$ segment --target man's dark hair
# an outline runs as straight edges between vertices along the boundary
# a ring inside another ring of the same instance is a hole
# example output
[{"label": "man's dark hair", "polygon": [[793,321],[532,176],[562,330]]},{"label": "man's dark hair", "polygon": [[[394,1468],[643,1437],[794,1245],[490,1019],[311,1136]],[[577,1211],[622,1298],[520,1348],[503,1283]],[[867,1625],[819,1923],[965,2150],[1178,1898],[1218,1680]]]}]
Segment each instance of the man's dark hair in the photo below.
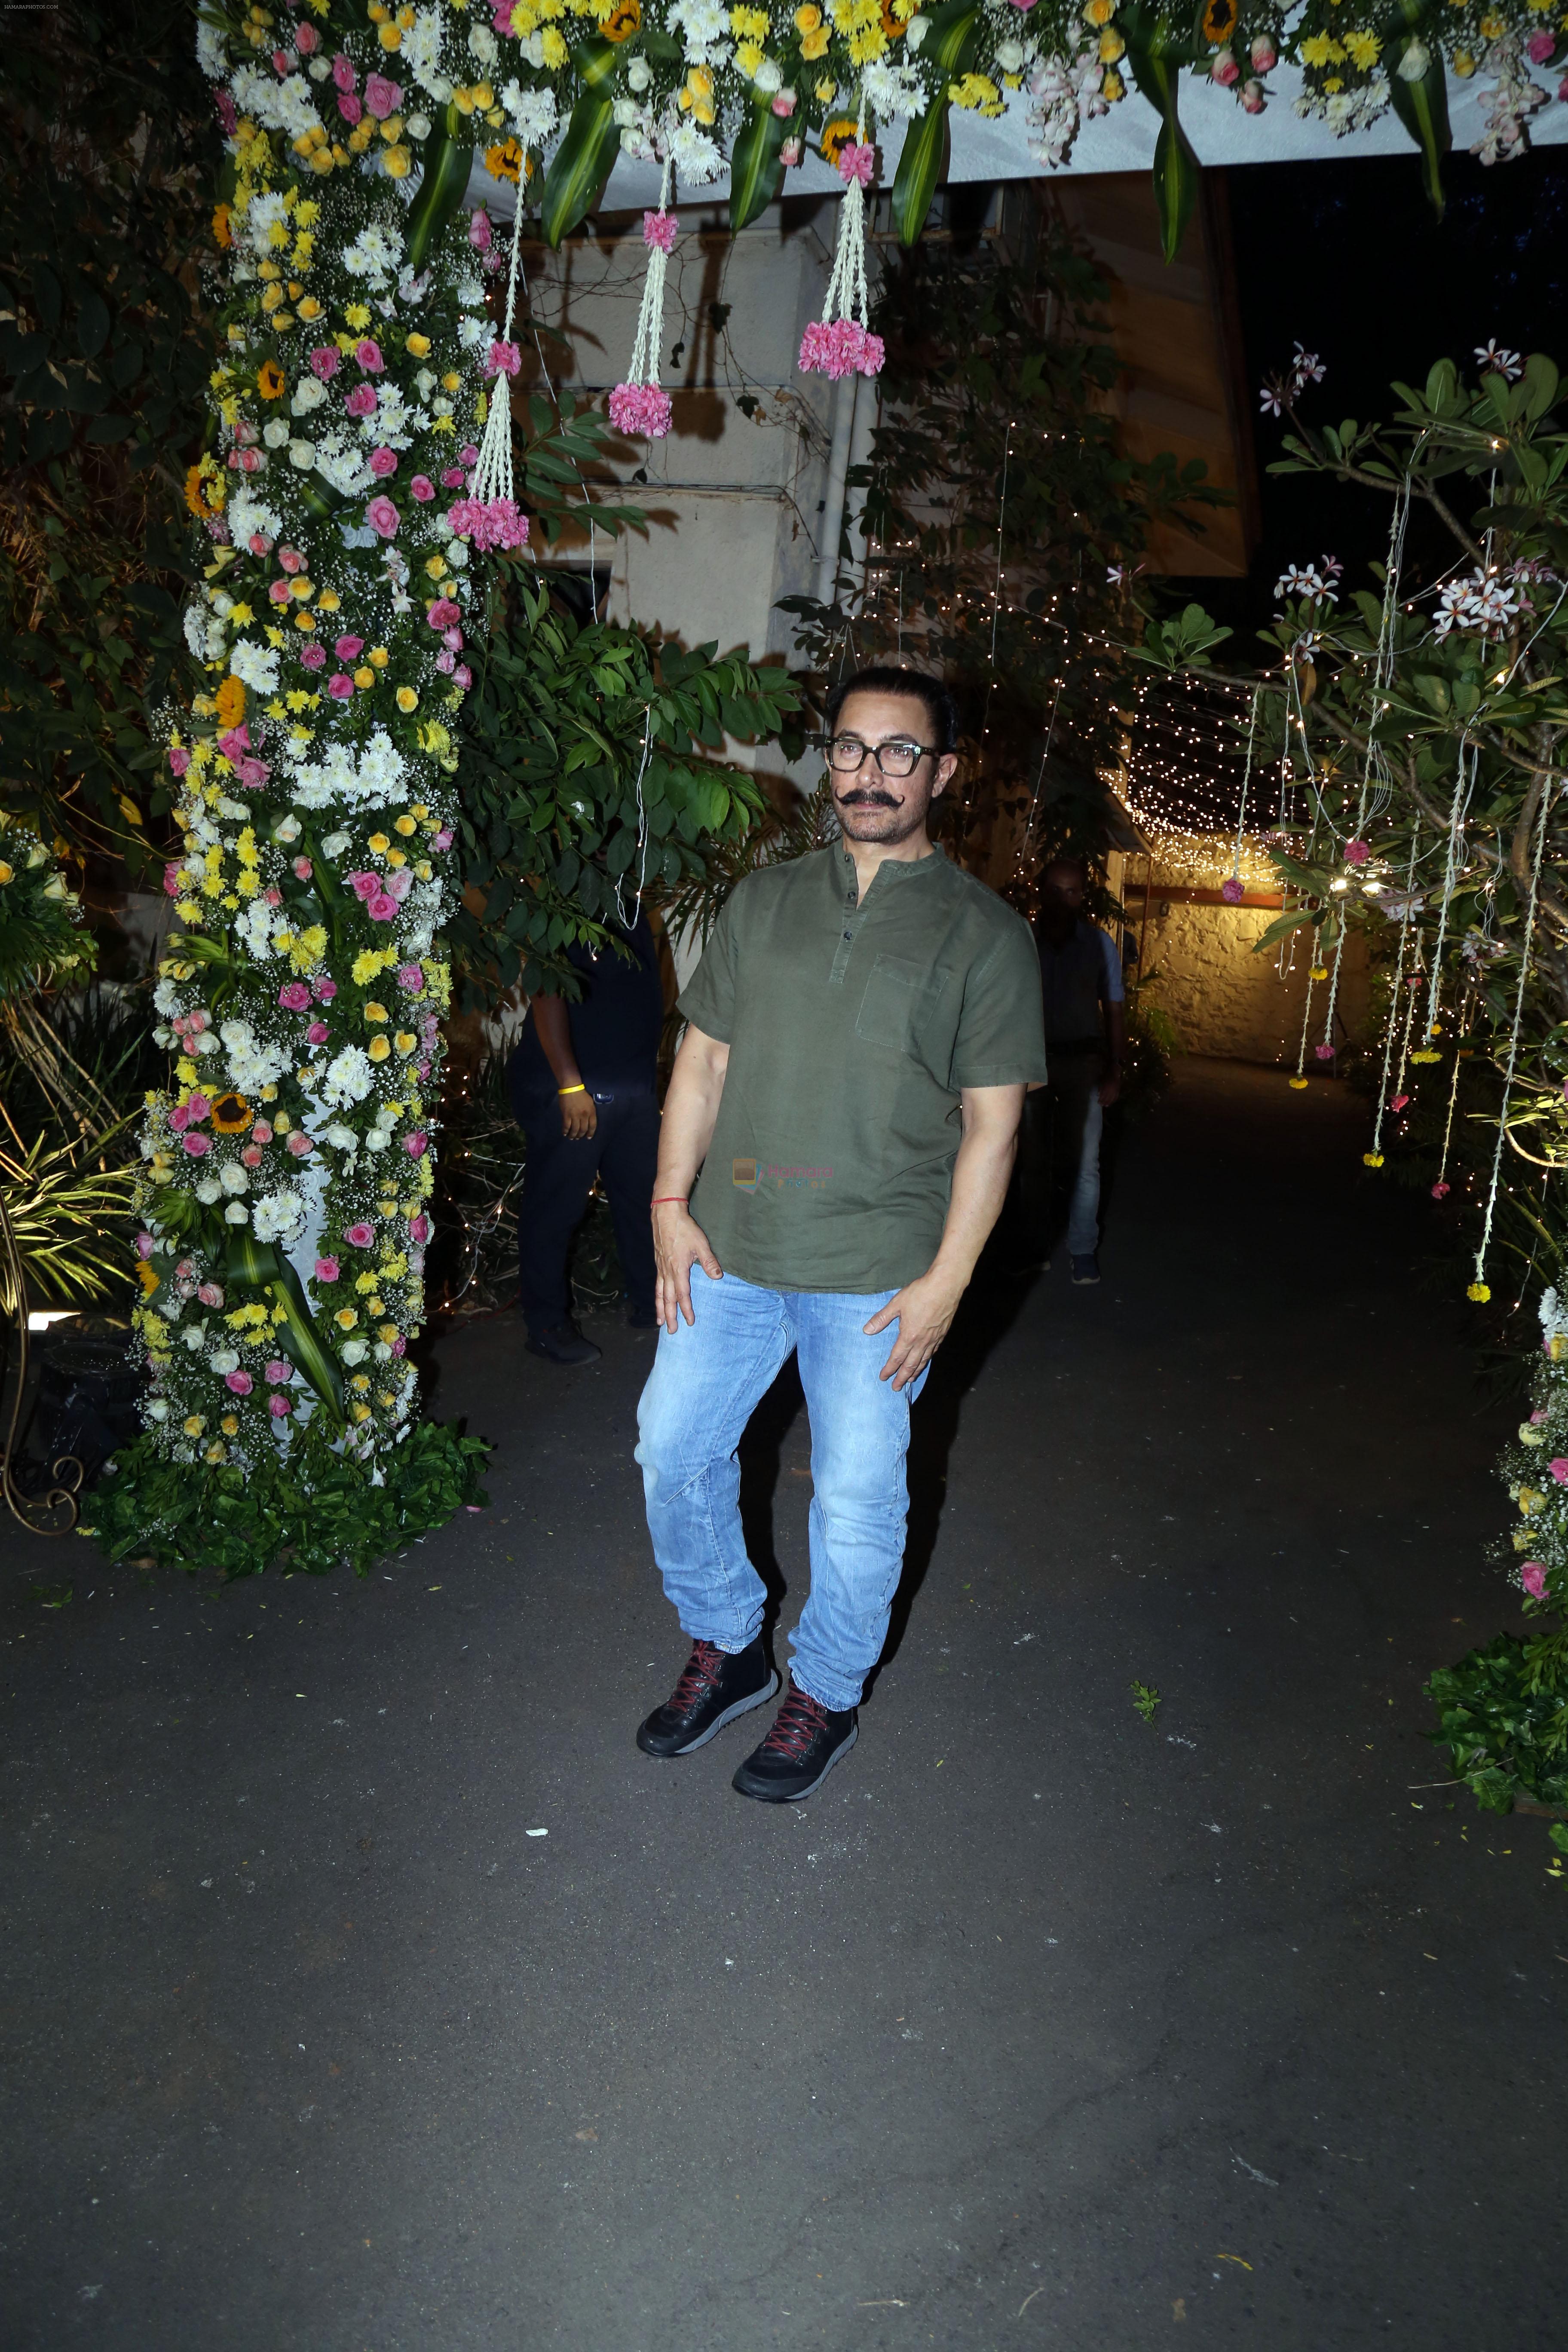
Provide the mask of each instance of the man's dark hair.
[{"label": "man's dark hair", "polygon": [[1041,880],[1053,870],[1063,867],[1071,867],[1077,870],[1086,889],[1089,886],[1091,870],[1089,858],[1082,853],[1068,849],[1053,855],[1045,861],[1039,870]]},{"label": "man's dark hair", "polygon": [[924,709],[931,748],[944,755],[956,748],[958,727],[956,704],[944,682],[925,673],[889,664],[878,664],[861,669],[840,682],[830,694],[826,704],[826,730],[831,735],[837,729],[844,702],[858,692],[901,695],[920,701]]}]

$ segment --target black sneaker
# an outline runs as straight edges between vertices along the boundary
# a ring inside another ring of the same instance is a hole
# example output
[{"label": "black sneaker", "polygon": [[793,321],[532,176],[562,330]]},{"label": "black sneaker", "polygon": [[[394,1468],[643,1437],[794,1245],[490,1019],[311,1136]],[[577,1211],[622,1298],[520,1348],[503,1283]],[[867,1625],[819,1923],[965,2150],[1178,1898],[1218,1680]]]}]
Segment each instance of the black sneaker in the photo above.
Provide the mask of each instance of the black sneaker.
[{"label": "black sneaker", "polygon": [[1079,1286],[1098,1285],[1101,1279],[1097,1254],[1072,1255],[1070,1262],[1070,1277],[1073,1284]]},{"label": "black sneaker", "polygon": [[635,1330],[652,1330],[659,1328],[658,1316],[652,1305],[645,1307],[633,1303],[628,1307],[626,1318],[627,1327]]},{"label": "black sneaker", "polygon": [[780,1676],[768,1662],[760,1636],[740,1654],[729,1654],[709,1641],[697,1640],[685,1670],[668,1701],[653,1712],[638,1727],[636,1743],[644,1753],[663,1759],[687,1755],[702,1747],[731,1720],[768,1701],[779,1688]]},{"label": "black sneaker", "polygon": [[793,1685],[767,1736],[734,1774],[732,1785],[739,1793],[767,1802],[794,1801],[811,1795],[858,1738],[858,1708],[834,1712]]},{"label": "black sneaker", "polygon": [[531,1332],[526,1343],[527,1352],[563,1366],[583,1366],[599,1360],[603,1350],[583,1337],[574,1323],[569,1320],[562,1325]]}]

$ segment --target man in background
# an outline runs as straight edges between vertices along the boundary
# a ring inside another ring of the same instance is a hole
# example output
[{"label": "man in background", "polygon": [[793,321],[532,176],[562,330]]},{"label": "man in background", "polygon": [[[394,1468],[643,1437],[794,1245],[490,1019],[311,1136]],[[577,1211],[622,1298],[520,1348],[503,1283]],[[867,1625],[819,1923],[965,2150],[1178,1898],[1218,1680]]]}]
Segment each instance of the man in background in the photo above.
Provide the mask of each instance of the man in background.
[{"label": "man in background", "polygon": [[583,1336],[570,1315],[566,1254],[597,1176],[608,1199],[634,1328],[653,1329],[656,1273],[649,1212],[660,1132],[656,1067],[665,1011],[658,947],[647,918],[640,909],[629,931],[613,924],[602,948],[569,947],[563,957],[583,977],[583,996],[571,1003],[558,994],[536,994],[507,1073],[513,1112],[528,1140],[520,1222],[520,1306],[527,1320],[529,1352],[562,1366],[591,1364],[602,1351]]},{"label": "man in background", "polygon": [[1124,990],[1121,961],[1113,940],[1084,913],[1089,878],[1087,860],[1066,853],[1044,868],[1035,927],[1041,970],[1049,1086],[1026,1104],[1023,1172],[1024,1207],[1036,1262],[1044,1262],[1044,1228],[1053,1172],[1067,1171],[1070,1189],[1067,1237],[1073,1284],[1097,1285],[1103,1115],[1120,1095],[1125,1043]]}]

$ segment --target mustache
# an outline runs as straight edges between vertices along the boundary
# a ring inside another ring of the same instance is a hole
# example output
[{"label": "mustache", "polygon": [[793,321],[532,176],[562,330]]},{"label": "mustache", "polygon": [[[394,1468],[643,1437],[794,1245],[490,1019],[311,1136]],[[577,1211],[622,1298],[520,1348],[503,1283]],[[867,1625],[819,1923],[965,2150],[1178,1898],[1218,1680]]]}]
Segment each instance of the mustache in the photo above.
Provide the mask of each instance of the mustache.
[{"label": "mustache", "polygon": [[897,809],[900,804],[894,796],[872,787],[863,786],[837,796],[841,806],[878,806]]}]

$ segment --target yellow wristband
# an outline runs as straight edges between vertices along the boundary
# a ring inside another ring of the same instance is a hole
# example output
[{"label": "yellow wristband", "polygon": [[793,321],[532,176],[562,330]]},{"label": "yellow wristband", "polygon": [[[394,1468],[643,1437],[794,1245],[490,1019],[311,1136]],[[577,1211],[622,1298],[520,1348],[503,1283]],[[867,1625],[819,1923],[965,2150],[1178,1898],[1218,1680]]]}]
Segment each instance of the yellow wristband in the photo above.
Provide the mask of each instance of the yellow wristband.
[{"label": "yellow wristband", "polygon": [[578,1084],[569,1087],[558,1088],[558,1096],[571,1095],[586,1090],[585,1083],[580,1082]]}]

